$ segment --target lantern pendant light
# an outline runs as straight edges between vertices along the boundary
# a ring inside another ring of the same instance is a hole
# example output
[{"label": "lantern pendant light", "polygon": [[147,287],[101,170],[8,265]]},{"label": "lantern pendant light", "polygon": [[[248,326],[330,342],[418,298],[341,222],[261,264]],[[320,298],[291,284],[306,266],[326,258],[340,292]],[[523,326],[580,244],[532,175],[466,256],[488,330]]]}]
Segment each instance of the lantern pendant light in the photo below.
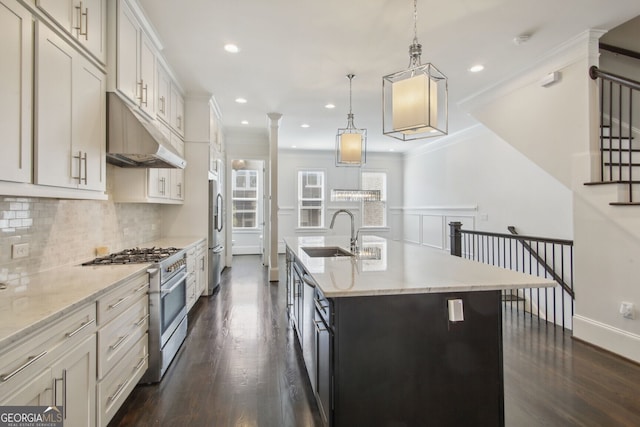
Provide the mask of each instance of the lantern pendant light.
[{"label": "lantern pendant light", "polygon": [[347,127],[338,129],[336,137],[336,166],[361,166],[366,163],[366,129],[356,129],[353,120],[354,116],[352,112],[352,80],[355,74],[348,74],[347,77],[349,80],[349,110]]},{"label": "lantern pendant light", "polygon": [[447,77],[443,74],[431,63],[421,64],[422,47],[417,38],[417,0],[414,0],[414,36],[413,41],[409,48],[409,69],[383,76],[383,133],[399,140],[406,141],[445,135],[448,133],[448,86]]}]

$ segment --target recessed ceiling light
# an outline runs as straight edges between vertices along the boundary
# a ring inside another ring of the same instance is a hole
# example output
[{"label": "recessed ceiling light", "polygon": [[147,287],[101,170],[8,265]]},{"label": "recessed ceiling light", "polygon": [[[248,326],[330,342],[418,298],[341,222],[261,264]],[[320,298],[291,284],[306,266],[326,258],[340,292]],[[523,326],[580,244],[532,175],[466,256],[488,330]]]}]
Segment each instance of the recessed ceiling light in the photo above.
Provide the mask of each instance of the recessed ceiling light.
[{"label": "recessed ceiling light", "polygon": [[478,65],[473,65],[473,66],[469,68],[469,71],[473,73],[476,73],[481,71],[484,70],[484,66],[480,64],[476,64]]},{"label": "recessed ceiling light", "polygon": [[393,152],[396,150],[393,148],[391,148],[387,151]]},{"label": "recessed ceiling light", "polygon": [[239,97],[241,98],[237,98],[236,97],[235,102],[243,104],[248,102],[247,101],[245,98],[243,98]]},{"label": "recessed ceiling light", "polygon": [[516,36],[513,40],[513,43],[516,45],[521,45],[529,41],[530,37],[530,35],[526,34]]},{"label": "recessed ceiling light", "polygon": [[329,103],[325,105],[325,108],[330,109],[334,109],[335,107],[335,105],[330,103]]},{"label": "recessed ceiling light", "polygon": [[242,120],[241,123],[241,124],[246,125],[250,123],[246,120]]},{"label": "recessed ceiling light", "polygon": [[297,146],[296,145],[292,145],[292,148],[297,148]]},{"label": "recessed ceiling light", "polygon": [[303,128],[309,128],[310,126],[311,125],[305,123],[300,126]]},{"label": "recessed ceiling light", "polygon": [[239,51],[239,49],[237,45],[229,43],[224,46],[225,51],[232,53],[238,53]]}]

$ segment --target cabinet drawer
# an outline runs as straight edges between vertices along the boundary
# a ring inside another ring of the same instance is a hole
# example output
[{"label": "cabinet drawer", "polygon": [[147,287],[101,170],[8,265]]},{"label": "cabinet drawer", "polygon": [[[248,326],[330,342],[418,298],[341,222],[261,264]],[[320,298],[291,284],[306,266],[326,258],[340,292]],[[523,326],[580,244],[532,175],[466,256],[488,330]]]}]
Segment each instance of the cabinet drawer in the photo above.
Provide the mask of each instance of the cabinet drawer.
[{"label": "cabinet drawer", "polygon": [[314,297],[314,304],[317,312],[319,316],[321,316],[324,321],[329,327],[333,327],[332,311],[333,313],[331,301],[324,297],[323,293],[316,287]]},{"label": "cabinet drawer", "polygon": [[98,332],[98,378],[102,379],[139,339],[142,336],[147,333],[149,316],[148,307],[148,300],[146,296],[142,296],[127,309],[124,313],[113,320],[103,327]]},{"label": "cabinet drawer", "polygon": [[98,414],[98,427],[105,427],[117,411],[136,385],[148,367],[148,336],[146,333],[115,366],[105,378],[98,383],[97,392]]},{"label": "cabinet drawer", "polygon": [[90,304],[85,307],[61,319],[46,327],[41,331],[28,336],[12,347],[0,353],[0,401],[26,381],[33,377],[47,367],[65,351],[76,346],[89,336],[95,333],[96,323],[96,309],[94,304]]},{"label": "cabinet drawer", "polygon": [[144,272],[116,288],[100,298],[97,302],[97,309],[98,323],[100,326],[104,325],[127,310],[140,296],[148,293],[149,284],[148,273]]}]

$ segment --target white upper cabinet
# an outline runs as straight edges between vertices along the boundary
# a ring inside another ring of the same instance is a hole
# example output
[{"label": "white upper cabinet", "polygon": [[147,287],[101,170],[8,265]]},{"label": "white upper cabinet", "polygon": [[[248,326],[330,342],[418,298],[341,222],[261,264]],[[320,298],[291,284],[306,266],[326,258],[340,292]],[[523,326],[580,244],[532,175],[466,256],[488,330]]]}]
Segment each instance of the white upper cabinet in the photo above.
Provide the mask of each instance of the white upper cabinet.
[{"label": "white upper cabinet", "polygon": [[171,88],[171,79],[168,73],[162,65],[158,65],[157,69],[158,73],[157,78],[157,116],[168,124],[170,120],[169,111],[169,96]]},{"label": "white upper cabinet", "polygon": [[0,180],[27,183],[31,182],[32,161],[32,100],[33,36],[33,22],[31,14],[15,0],[0,0],[0,57],[2,58],[0,68],[0,127],[2,134],[0,164]]},{"label": "white upper cabinet", "polygon": [[180,136],[184,137],[184,100],[182,96],[176,87],[172,85],[171,87],[170,100],[170,110],[171,118],[170,125]]},{"label": "white upper cabinet", "polygon": [[36,60],[36,87],[35,184],[90,190],[104,191],[106,182],[105,171],[106,156],[105,152],[106,118],[105,75],[82,55],[45,25],[39,23],[36,27],[37,31]]},{"label": "white upper cabinet", "polygon": [[103,64],[106,64],[106,4],[107,0],[36,0],[36,6],[75,39],[97,59]]},{"label": "white upper cabinet", "polygon": [[116,86],[119,91],[137,105],[151,117],[155,118],[155,105],[156,97],[155,93],[156,79],[156,51],[150,39],[125,1],[120,0],[118,3],[116,63]]}]

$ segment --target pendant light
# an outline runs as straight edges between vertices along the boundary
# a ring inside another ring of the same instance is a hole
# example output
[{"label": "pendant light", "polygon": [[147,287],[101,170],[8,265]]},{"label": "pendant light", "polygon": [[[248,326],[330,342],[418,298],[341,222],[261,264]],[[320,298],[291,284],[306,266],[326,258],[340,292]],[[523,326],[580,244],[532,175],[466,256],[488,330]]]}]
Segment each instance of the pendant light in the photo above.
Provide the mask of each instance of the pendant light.
[{"label": "pendant light", "polygon": [[433,65],[429,63],[422,65],[421,60],[422,47],[417,38],[417,0],[414,0],[414,36],[413,41],[409,48],[409,69],[383,76],[383,133],[394,138],[405,141],[445,135],[448,133],[448,88],[447,77],[443,74]]},{"label": "pendant light", "polygon": [[338,129],[336,137],[336,166],[361,166],[366,163],[366,129],[359,129],[355,128],[353,121],[354,116],[352,112],[352,81],[355,74],[348,74],[347,77],[349,80],[349,110],[347,127]]}]

